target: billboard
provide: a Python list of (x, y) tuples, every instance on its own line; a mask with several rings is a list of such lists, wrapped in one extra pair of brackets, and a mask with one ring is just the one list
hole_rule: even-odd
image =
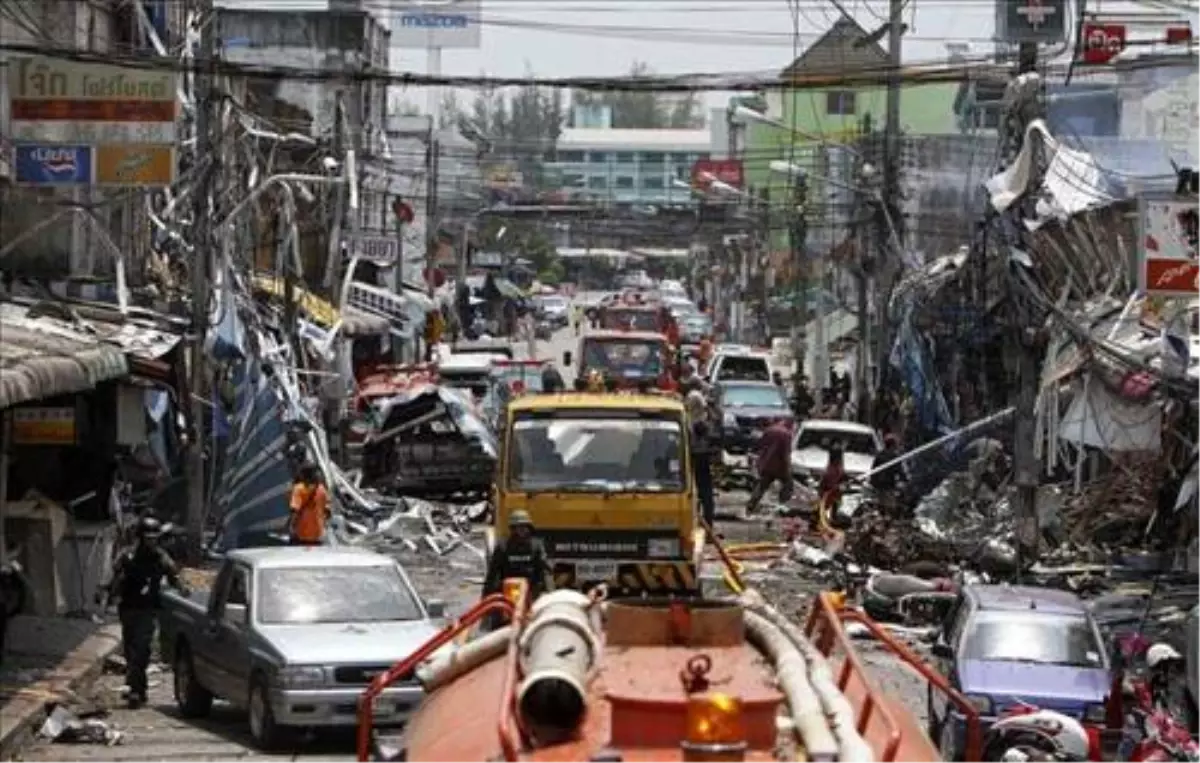
[(9, 61), (10, 137), (15, 142), (73, 144), (149, 144), (172, 145), (177, 141), (176, 129), (178, 74), (164, 69), (139, 69), (34, 56), (13, 58)]
[(394, 10), (391, 27), (391, 43), (394, 47), (424, 49), (479, 48), (481, 40), (481, 0), (397, 0), (392, 6)]
[(22, 185), (88, 185), (92, 183), (93, 165), (93, 147), (86, 145), (17, 144), (14, 151), (15, 183)]
[(19, 185), (39, 186), (90, 185), (116, 187), (154, 187), (170, 185), (175, 179), (176, 166), (174, 146), (109, 144), (93, 145), (18, 144), (15, 149), (15, 182)]
[(1137, 258), (1137, 275), (1140, 289), (1149, 297), (1183, 297), (1194, 298), (1200, 295), (1200, 262), (1197, 252), (1197, 197), (1171, 194), (1144, 194), (1139, 201), (1139, 216)]
[(691, 184), (693, 188), (700, 190), (707, 190), (711, 183), (715, 180), (738, 189), (742, 188), (744, 183), (744, 171), (742, 161), (734, 159), (723, 159), (719, 160), (705, 159), (694, 163), (691, 172)]

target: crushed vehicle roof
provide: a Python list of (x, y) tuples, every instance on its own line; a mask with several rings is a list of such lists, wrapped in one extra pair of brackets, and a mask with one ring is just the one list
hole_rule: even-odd
[(983, 611), (1034, 611), (1047, 614), (1066, 615), (1084, 615), (1088, 610), (1086, 603), (1074, 594), (1068, 591), (1030, 586), (986, 585), (969, 585), (964, 588), (964, 593), (976, 600)]
[(395, 560), (388, 556), (362, 548), (322, 546), (302, 547), (287, 546), (283, 547), (252, 548), (228, 551), (227, 556), (230, 560), (244, 563), (254, 568), (261, 569), (322, 567), (327, 566), (350, 567), (370, 567), (394, 564)]
[(684, 411), (683, 403), (678, 400), (655, 395), (583, 393), (569, 393), (549, 395), (545, 394), (519, 398), (509, 404), (510, 410), (517, 411), (556, 409), (629, 408), (648, 411), (655, 410)]

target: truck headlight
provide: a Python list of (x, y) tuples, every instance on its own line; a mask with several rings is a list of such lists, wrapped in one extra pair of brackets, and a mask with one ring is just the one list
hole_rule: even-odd
[(653, 538), (648, 541), (647, 553), (650, 558), (676, 558), (681, 556), (681, 546), (679, 538)]
[(281, 684), (286, 688), (295, 688), (321, 686), (327, 683), (327, 673), (323, 667), (313, 666), (293, 666), (282, 668), (279, 674)]
[(722, 420), (724, 426), (729, 427), (736, 427), (737, 423), (736, 417), (731, 413), (725, 413)]

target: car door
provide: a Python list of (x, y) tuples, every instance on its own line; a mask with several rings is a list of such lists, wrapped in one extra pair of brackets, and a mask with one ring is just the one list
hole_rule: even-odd
[(250, 663), (248, 646), (250, 615), (250, 569), (243, 564), (233, 564), (228, 577), (226, 593), (218, 603), (209, 626), (209, 642), (217, 657), (214, 675), (219, 685), (211, 687), (221, 696), (235, 703), (244, 704), (247, 698)]

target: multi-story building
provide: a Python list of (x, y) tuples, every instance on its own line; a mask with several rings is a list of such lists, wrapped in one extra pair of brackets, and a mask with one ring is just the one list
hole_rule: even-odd
[(545, 165), (546, 174), (557, 179), (556, 184), (573, 197), (625, 205), (691, 205), (693, 201), (690, 185), (692, 170), (697, 161), (708, 159), (714, 154), (713, 133), (708, 129), (611, 129), (611, 112), (607, 107), (577, 108), (575, 123), (589, 126), (564, 129), (558, 140), (553, 160)]

